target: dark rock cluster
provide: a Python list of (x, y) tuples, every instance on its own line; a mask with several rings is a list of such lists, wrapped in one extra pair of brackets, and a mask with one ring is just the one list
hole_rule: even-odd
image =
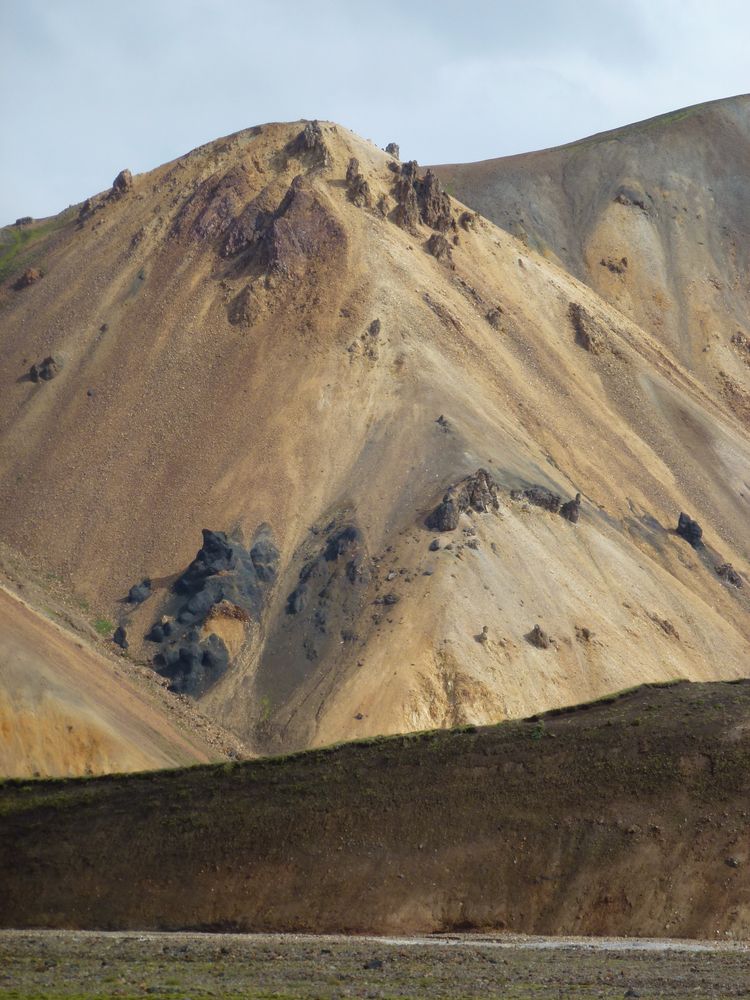
[(540, 649), (548, 649), (551, 644), (551, 637), (541, 628), (539, 624), (535, 624), (533, 628), (526, 636), (528, 642), (532, 645)]
[(112, 185), (111, 195), (115, 197), (121, 196), (129, 191), (132, 187), (133, 181), (130, 169), (124, 169), (118, 173)]
[(566, 502), (561, 505), (559, 513), (566, 519), (575, 524), (578, 522), (580, 516), (581, 500), (581, 494), (577, 493), (574, 499)]
[(398, 160), (400, 159), (400, 149), (398, 144), (394, 142), (389, 142), (385, 148), (385, 152), (393, 157)]
[(499, 506), (497, 497), (498, 485), (488, 471), (480, 468), (477, 472), (451, 487), (445, 494), (441, 502), (426, 519), (425, 523), (428, 529), (442, 532), (455, 530), (458, 526), (461, 513), (471, 510), (481, 513), (498, 510)]
[(259, 617), (267, 588), (276, 580), (279, 553), (267, 529), (261, 529), (248, 550), (239, 537), (230, 537), (226, 533), (204, 529), (202, 546), (191, 563), (172, 585), (176, 603), (174, 618), (166, 616), (152, 626), (145, 639), (162, 646), (153, 659), (158, 672), (169, 679), (171, 689), (196, 696), (202, 693), (219, 678), (228, 665), (228, 653), (221, 639), (213, 633), (206, 634), (202, 628), (218, 610), (225, 616), (247, 619)]
[(425, 248), (429, 254), (436, 258), (439, 262), (450, 263), (452, 259), (452, 249), (450, 244), (446, 238), (440, 233), (433, 233), (426, 242)]
[(678, 519), (678, 524), (676, 529), (676, 533), (687, 541), (695, 548), (702, 544), (702, 529), (698, 522), (694, 520), (682, 511)]
[(50, 381), (59, 374), (63, 367), (63, 360), (58, 356), (48, 356), (40, 362), (32, 364), (29, 370), (29, 377), (32, 382), (37, 383), (41, 381)]

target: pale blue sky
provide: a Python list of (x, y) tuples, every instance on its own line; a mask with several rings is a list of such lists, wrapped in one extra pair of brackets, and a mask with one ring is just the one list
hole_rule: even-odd
[(317, 117), (335, 120), (382, 145), (399, 141), (403, 156), (425, 163), (482, 159), (556, 144), (694, 103), (750, 91), (750, 12), (747, 4), (728, 0), (503, 0), (410, 2), (335, 0), (0, 0), (0, 80), (4, 97), (0, 149), (0, 225), (21, 215), (46, 216), (107, 187), (121, 167), (143, 172), (218, 136), (267, 121)]

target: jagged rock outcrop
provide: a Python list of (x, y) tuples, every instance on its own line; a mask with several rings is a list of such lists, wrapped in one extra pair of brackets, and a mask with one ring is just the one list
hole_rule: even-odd
[(394, 142), (389, 142), (385, 148), (385, 152), (393, 157), (398, 160), (400, 159), (400, 148), (398, 144)]
[(702, 544), (702, 529), (698, 522), (683, 512), (681, 512), (678, 519), (678, 524), (676, 529), (676, 533), (687, 541), (695, 548)]
[(357, 207), (368, 208), (372, 206), (372, 197), (369, 185), (366, 179), (360, 170), (359, 162), (356, 158), (352, 157), (349, 162), (346, 175), (347, 190), (349, 198)]
[(296, 156), (303, 156), (307, 154), (311, 154), (316, 166), (325, 167), (330, 166), (331, 154), (326, 144), (322, 128), (317, 120), (313, 120), (306, 123), (303, 129), (289, 147), (290, 154)]
[(416, 231), (420, 222), (442, 233), (453, 227), (453, 221), (450, 198), (445, 192), (439, 179), (433, 171), (428, 170), (424, 177), (420, 179), (417, 161), (410, 161), (403, 164), (394, 186), (394, 194), (398, 203), (393, 218), (400, 226), (412, 232)]
[(482, 513), (499, 510), (498, 493), (498, 485), (488, 471), (480, 468), (477, 472), (451, 487), (446, 493), (441, 502), (426, 519), (425, 523), (428, 529), (443, 532), (455, 530), (458, 526), (461, 513), (471, 510)]
[(32, 364), (29, 370), (29, 377), (32, 382), (37, 383), (41, 381), (49, 381), (55, 378), (60, 372), (64, 366), (62, 358), (58, 356), (47, 356), (40, 362)]

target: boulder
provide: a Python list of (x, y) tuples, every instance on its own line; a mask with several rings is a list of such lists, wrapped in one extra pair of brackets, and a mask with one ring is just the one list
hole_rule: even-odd
[(27, 268), (16, 281), (13, 287), (17, 290), (21, 290), (35, 283), (43, 277), (43, 272), (37, 268)]
[(400, 159), (400, 149), (398, 144), (394, 142), (389, 142), (385, 148), (385, 152), (393, 157), (398, 160)]
[(562, 504), (559, 511), (560, 515), (572, 523), (577, 523), (580, 516), (581, 498), (581, 494), (577, 493), (574, 499)]
[(112, 186), (112, 193), (118, 196), (124, 194), (132, 188), (133, 180), (132, 175), (129, 169), (123, 169), (118, 174), (114, 180)]
[(526, 637), (529, 643), (540, 649), (548, 649), (551, 644), (551, 637), (541, 628), (539, 624), (535, 624), (532, 630), (528, 633)]
[(452, 259), (452, 249), (447, 239), (441, 233), (433, 233), (427, 241), (425, 248), (429, 254), (436, 258), (439, 262), (450, 263)]
[(678, 519), (678, 524), (676, 529), (676, 533), (687, 541), (695, 548), (702, 544), (702, 529), (698, 522), (694, 520), (682, 511)]
[(152, 592), (151, 587), (151, 580), (145, 577), (141, 582), (131, 587), (128, 594), (127, 601), (132, 604), (140, 604), (150, 597)]
[(120, 624), (115, 631), (111, 640), (122, 649), (127, 649), (129, 645), (127, 638), (126, 629)]
[(59, 374), (63, 367), (63, 363), (61, 357), (48, 356), (40, 362), (33, 364), (29, 370), (29, 377), (33, 383), (38, 383), (41, 381), (50, 381)]

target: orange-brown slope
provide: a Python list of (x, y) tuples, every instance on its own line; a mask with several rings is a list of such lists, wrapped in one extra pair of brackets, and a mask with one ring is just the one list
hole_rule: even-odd
[(40, 782), (0, 786), (0, 865), (4, 873), (0, 926), (44, 927), (406, 933), (476, 929), (555, 934), (616, 934), (679, 937), (746, 937), (750, 929), (750, 861), (747, 838), (750, 684), (746, 682), (644, 689), (556, 715), (477, 730), (427, 733), (350, 745), (279, 759), (169, 773), (61, 783)]
[(107, 659), (83, 641), (37, 613), (21, 600), (0, 586), (0, 776), (59, 776), (155, 769), (209, 761), (221, 756), (196, 734), (191, 734), (170, 720), (166, 707), (129, 683), (115, 661)]
[[(195, 625), (192, 648), (216, 633), (231, 652), (231, 667), (198, 690), (203, 708), (262, 748), (305, 746), (343, 737), (517, 716), (649, 679), (736, 677), (746, 671), (747, 595), (715, 573), (726, 561), (747, 572), (747, 430), (665, 345), (559, 267), (442, 196), (433, 182), (337, 126), (293, 124), (252, 129), (208, 145), (82, 207), (79, 218), (46, 245), (42, 277), (20, 291), (6, 285), (0, 320), (4, 409), (0, 416), (1, 536), (56, 571), (93, 604), (124, 620), (134, 656), (153, 656), (150, 627), (184, 612), (172, 588), (196, 552), (202, 528), (238, 533), (265, 546), (250, 572), (256, 585), (246, 621), (226, 599)], [(424, 521), (447, 487), (483, 467), (498, 484), (497, 510), (464, 513), (435, 552)], [(541, 483), (567, 499), (582, 492), (578, 525), (510, 497), (511, 488)], [(682, 509), (702, 522), (706, 546), (695, 551), (672, 530)], [(27, 366), (58, 354), (64, 365), (52, 381), (23, 380)], [(143, 575), (153, 579), (153, 595), (136, 608), (119, 602)], [(536, 622), (554, 639), (542, 650), (525, 638)], [(582, 308), (592, 343), (576, 333), (571, 303)], [(421, 185), (422, 214), (412, 212), (414, 184)]]

